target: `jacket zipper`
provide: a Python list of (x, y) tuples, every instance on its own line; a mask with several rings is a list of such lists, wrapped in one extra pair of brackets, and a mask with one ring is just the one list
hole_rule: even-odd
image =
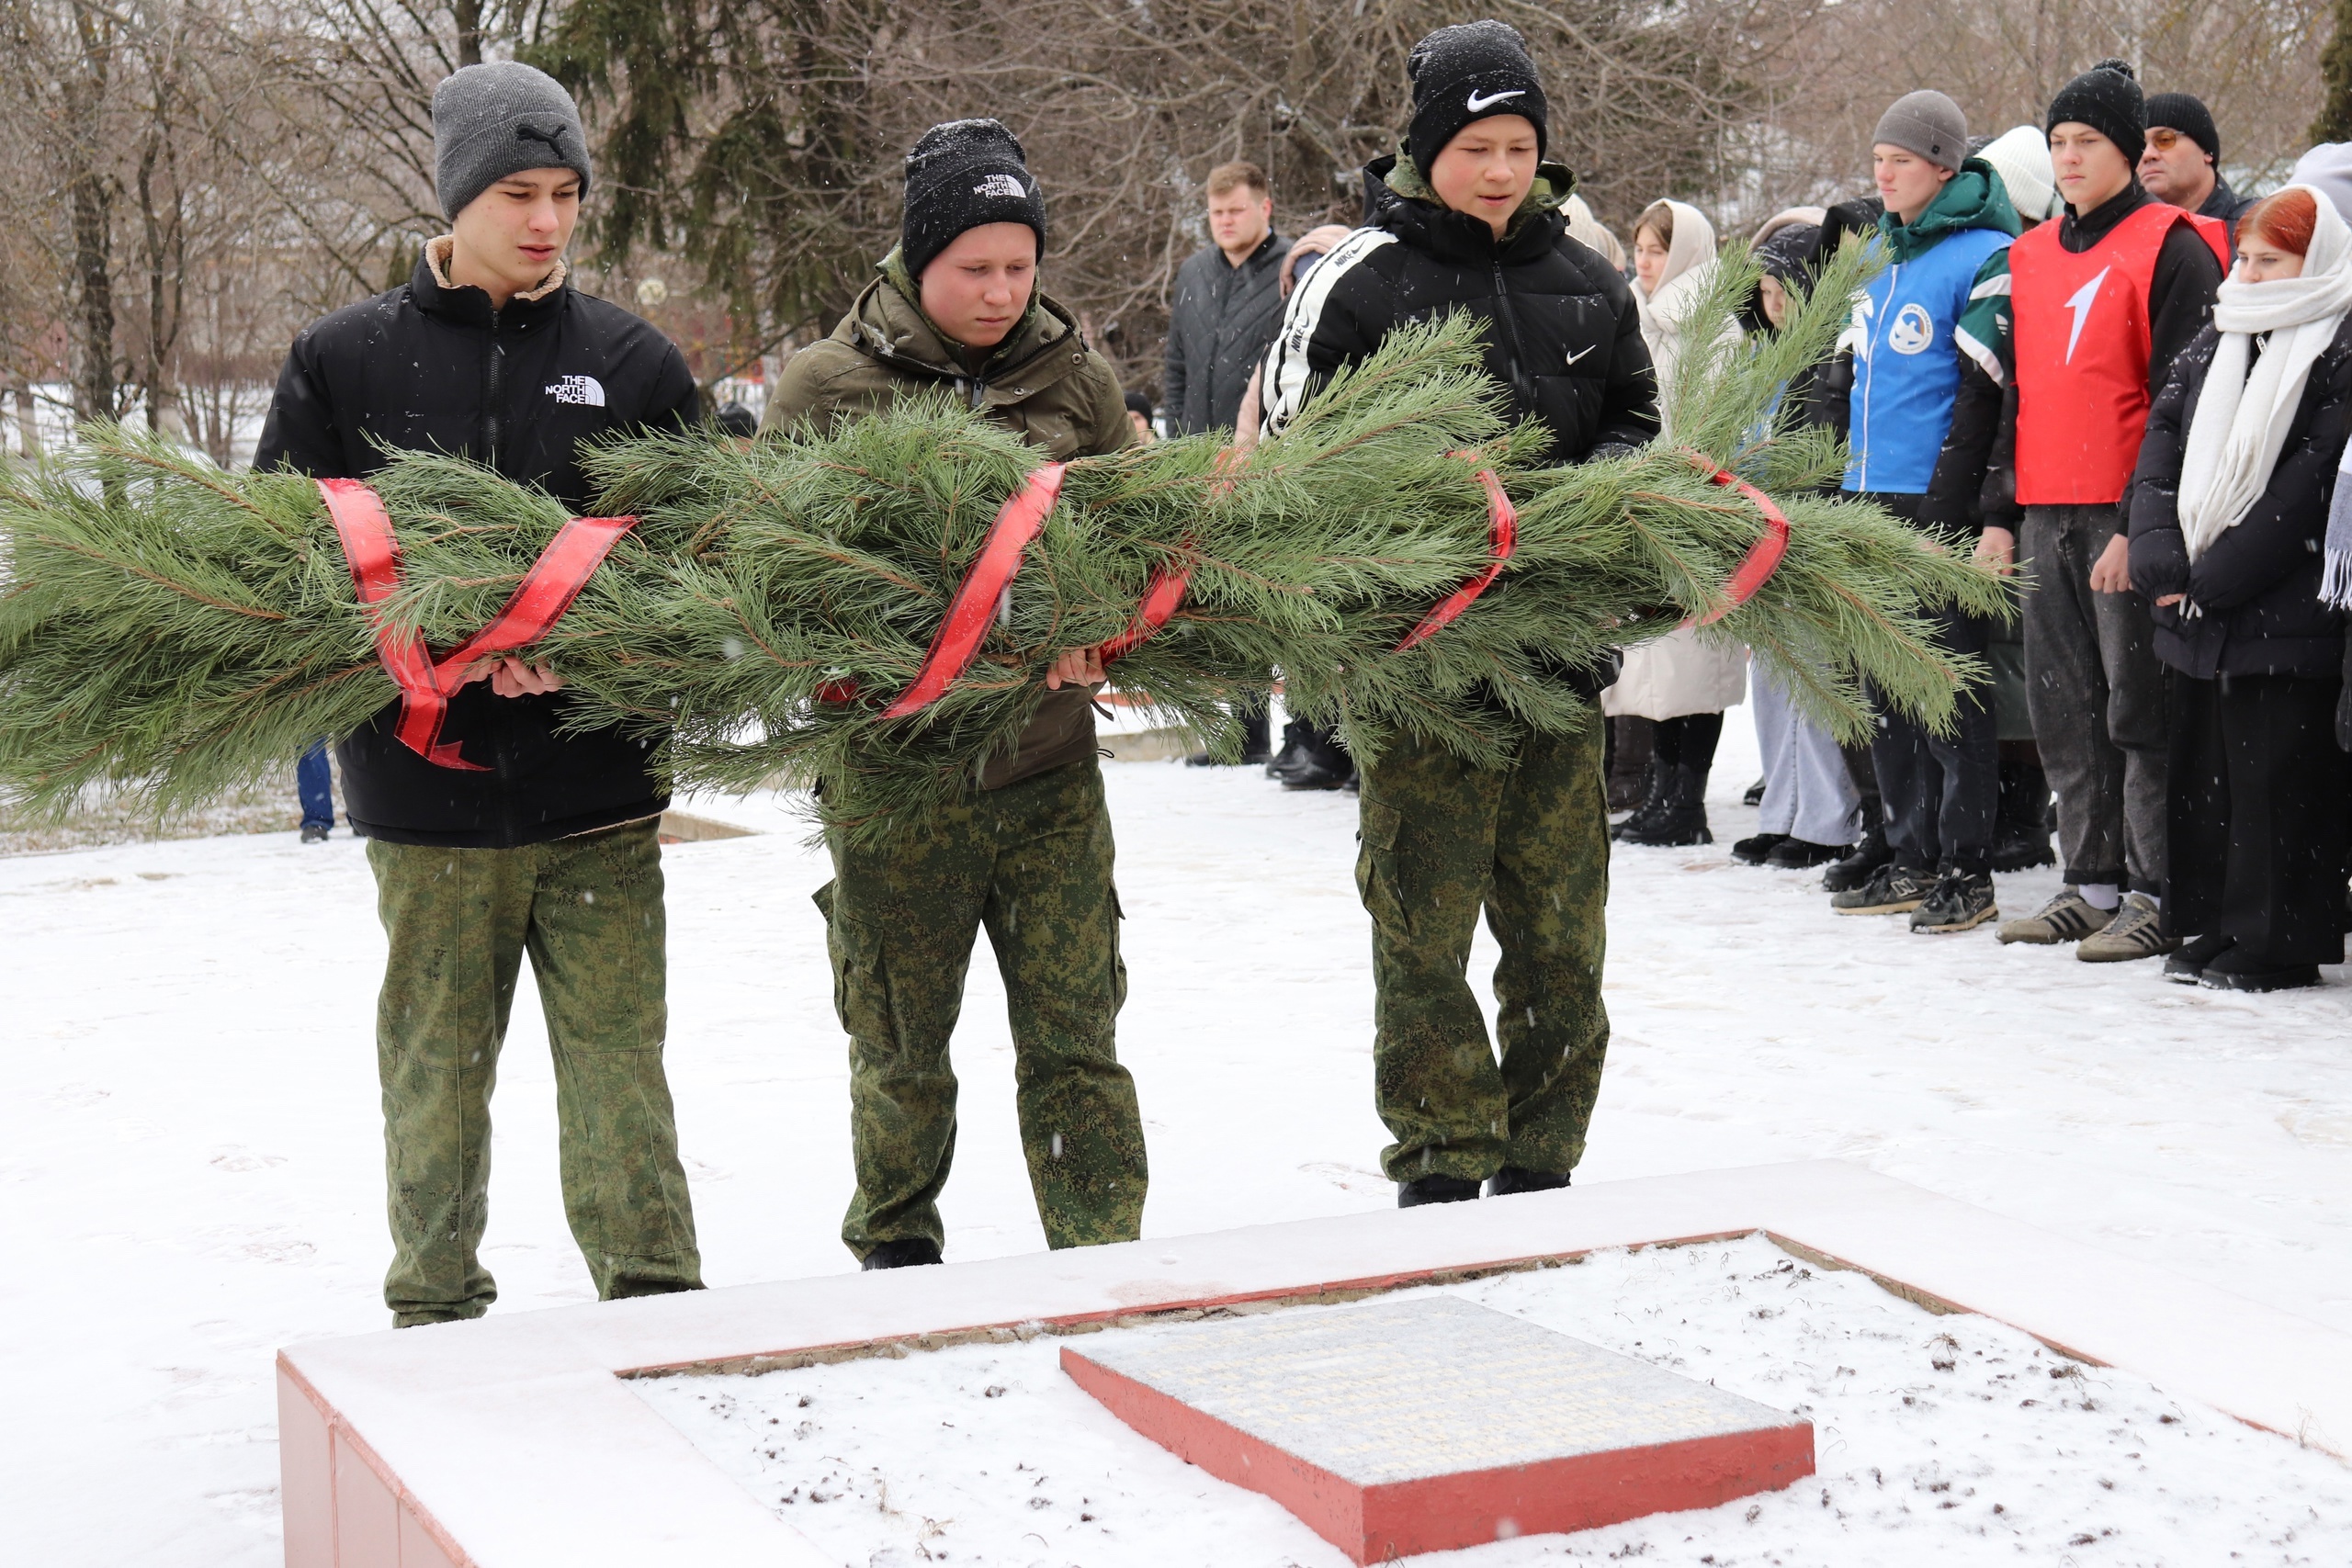
[(484, 407), (481, 431), (484, 449), (482, 460), (489, 468), (498, 468), (498, 446), (503, 432), (499, 402), (503, 392), (503, 349), (499, 335), (501, 310), (494, 307), (491, 313), (491, 348), (483, 391)]
[(1523, 346), (1513, 310), (1510, 305), (1499, 258), (1496, 257), (1491, 265), (1498, 314), (1510, 339), (1506, 353), (1512, 389), (1527, 398), (1532, 409), (1535, 400), (1532, 385), (1526, 378), (1521, 361), (1521, 350)]

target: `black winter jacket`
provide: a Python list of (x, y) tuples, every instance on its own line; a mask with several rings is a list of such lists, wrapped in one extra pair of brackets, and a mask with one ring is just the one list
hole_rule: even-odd
[(2352, 426), (2352, 319), (2315, 362), (2268, 485), (2245, 519), (2219, 536), (2191, 566), (2177, 516), (2177, 496), (2185, 444), (2220, 338), (2209, 326), (2175, 360), (2172, 374), (2152, 408), (2134, 477), (2129, 530), (2132, 586), (2149, 600), (2184, 592), (2200, 614), (2185, 616), (2185, 605), (2154, 608), (2155, 651), (2167, 665), (2195, 678), (2264, 673), (2329, 677), (2340, 671), (2345, 655), (2345, 616), (2320, 602), (2324, 539), (2337, 467)]
[[(1607, 445), (1640, 446), (1658, 434), (1655, 378), (1631, 289), (1605, 259), (1566, 237), (1565, 219), (1555, 208), (1527, 210), (1499, 243), (1486, 222), (1429, 201), (1388, 193), (1374, 206), (1367, 226), (1348, 236), (1295, 290), (1267, 362), (1263, 399), (1267, 433), (1278, 433), (1337, 368), (1370, 355), (1394, 327), (1466, 310), (1487, 325), (1486, 367), (1510, 392), (1507, 419), (1539, 419), (1555, 436), (1545, 461), (1575, 461)], [(1366, 188), (1380, 191), (1396, 161), (1392, 154), (1367, 165)], [(1562, 201), (1567, 194), (1566, 171), (1551, 165)]]
[[(646, 321), (561, 283), (537, 299), (516, 298), (496, 311), (481, 289), (443, 286), (427, 254), (409, 285), (330, 314), (300, 333), (287, 357), (255, 458), (255, 468), (287, 467), (321, 478), (365, 478), (387, 462), (376, 441), (395, 448), (451, 451), (487, 463), (515, 481), (540, 486), (578, 513), (589, 508), (592, 488), (579, 463), (579, 444), (611, 431), (686, 427), (695, 414), (695, 385), (676, 346)], [(452, 697), (442, 735), (484, 773), (439, 768), (396, 739), (397, 702), (337, 746), (349, 813), (358, 829), (387, 841), (470, 848), (510, 848), (587, 832), (658, 814), (667, 802), (646, 761), (652, 744), (610, 729), (559, 736), (570, 701), (564, 694), (499, 698), (485, 680)]]
[(1178, 270), (1166, 344), (1163, 407), (1172, 434), (1187, 434), (1233, 428), (1250, 378), (1280, 326), (1283, 302), (1279, 285), (1280, 266), (1293, 242), (1278, 233), (1273, 233), (1237, 269), (1214, 244), (1191, 257)]

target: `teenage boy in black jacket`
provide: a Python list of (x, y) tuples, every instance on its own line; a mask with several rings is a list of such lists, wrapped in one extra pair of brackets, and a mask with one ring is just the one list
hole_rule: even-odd
[[(390, 953), (377, 1020), (394, 1257), (385, 1291), (397, 1326), (480, 1316), (497, 1293), (476, 1252), (486, 1221), (490, 1093), (521, 962), (529, 953), (555, 1056), (566, 1213), (602, 1299), (699, 1288), (699, 1259), (662, 1055), (666, 1026), (664, 911), (656, 820), (668, 801), (646, 762), (652, 742), (611, 729), (560, 734), (568, 705), (559, 672), (509, 658), (479, 671), (450, 700), (437, 762), (401, 742), (397, 701), (337, 746), (351, 819), (368, 836)], [(695, 386), (676, 347), (647, 322), (571, 288), (562, 256), (592, 175), (577, 111), (560, 85), (530, 67), (504, 62), (462, 68), (435, 90), (436, 188), (453, 231), (429, 243), (410, 284), (324, 317), (299, 335), (283, 369), (254, 465), (361, 480), (388, 460), (380, 446), (463, 454), (585, 513), (592, 500), (579, 444), (610, 431), (685, 427), (695, 412)]]
[[(1363, 771), (1358, 882), (1374, 927), (1376, 1105), (1395, 1139), (1382, 1157), (1403, 1206), (1457, 1201), (1565, 1186), (1583, 1150), (1608, 1037), (1600, 990), (1609, 845), (1598, 712), (1575, 735), (1525, 735), (1507, 765), (1474, 768), (1439, 746), (1400, 738)], [(1566, 463), (1648, 442), (1657, 432), (1654, 376), (1630, 290), (1600, 256), (1567, 238), (1560, 209), (1574, 188), (1566, 168), (1542, 161), (1548, 111), (1535, 67), (1514, 28), (1484, 21), (1441, 29), (1419, 41), (1409, 59), (1416, 107), (1402, 154), (1370, 164), (1365, 179), (1384, 196), (1367, 225), (1344, 240), (1295, 290), (1265, 370), (1266, 430), (1278, 432), (1338, 368), (1370, 354), (1395, 327), (1462, 310), (1485, 319), (1487, 367), (1508, 392), (1508, 419), (1538, 419), (1553, 435), (1546, 460)], [(1464, 974), (1481, 907), (1503, 950), (1496, 977), (1499, 1064)]]

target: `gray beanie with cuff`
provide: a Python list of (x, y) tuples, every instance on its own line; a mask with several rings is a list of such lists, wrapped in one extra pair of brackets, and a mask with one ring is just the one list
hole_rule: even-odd
[(547, 73), (515, 61), (467, 65), (444, 79), (435, 90), (432, 109), (435, 137), (436, 193), (445, 216), (451, 220), (492, 186), (518, 173), (543, 168), (566, 168), (579, 175), (583, 199), (592, 179), (588, 146), (577, 108), (570, 94)]
[(1894, 145), (1956, 174), (1968, 154), (1965, 116), (1954, 101), (1937, 90), (1919, 90), (1905, 95), (1885, 111), (1873, 132), (1871, 146)]

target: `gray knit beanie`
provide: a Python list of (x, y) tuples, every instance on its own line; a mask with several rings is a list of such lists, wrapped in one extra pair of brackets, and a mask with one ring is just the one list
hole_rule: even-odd
[(1905, 95), (1884, 112), (1873, 134), (1871, 145), (1890, 145), (1903, 149), (1956, 174), (1968, 154), (1966, 122), (1960, 107), (1947, 96), (1936, 90), (1919, 90)]
[(547, 73), (514, 61), (466, 65), (443, 80), (435, 90), (432, 107), (435, 136), (436, 193), (446, 217), (452, 219), (497, 181), (533, 169), (565, 168), (578, 174), (584, 198), (592, 175), (586, 139), (575, 104), (564, 88)]

